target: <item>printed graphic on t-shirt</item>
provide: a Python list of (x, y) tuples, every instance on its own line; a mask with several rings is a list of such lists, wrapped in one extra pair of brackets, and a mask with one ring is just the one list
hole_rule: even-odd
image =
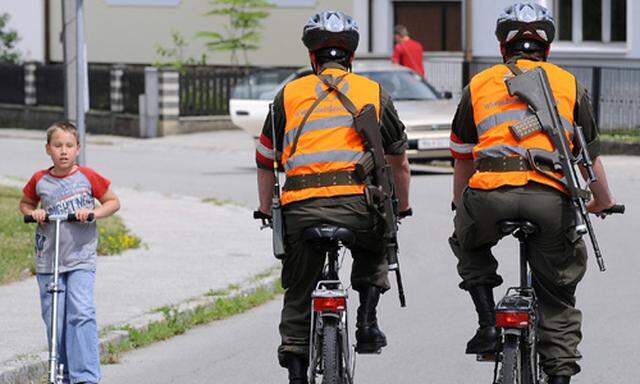
[(50, 198), (54, 203), (51, 205), (46, 207), (46, 210), (49, 215), (60, 215), (73, 213), (80, 209), (93, 209), (95, 206), (94, 198), (91, 193), (90, 189), (82, 186), (74, 185), (71, 185), (52, 191)]
[(35, 247), (36, 255), (37, 258), (41, 258), (43, 255), (44, 248), (47, 238), (46, 236), (40, 233), (36, 233)]

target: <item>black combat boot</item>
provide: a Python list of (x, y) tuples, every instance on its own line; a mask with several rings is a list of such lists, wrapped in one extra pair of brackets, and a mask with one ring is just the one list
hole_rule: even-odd
[(380, 296), (380, 290), (374, 286), (369, 286), (359, 291), (360, 306), (357, 311), (356, 334), (356, 352), (364, 354), (369, 353), (379, 353), (380, 349), (387, 345), (386, 335), (379, 329), (376, 314), (376, 309)]
[(572, 377), (568, 376), (561, 376), (551, 375), (553, 376), (549, 376), (547, 383), (550, 384), (569, 384)]
[(466, 353), (469, 354), (495, 353), (498, 348), (498, 332), (495, 321), (495, 306), (492, 288), (485, 286), (475, 286), (468, 290), (474, 303), (478, 316), (479, 327), (474, 336), (467, 344)]
[(286, 354), (287, 367), (289, 374), (289, 384), (308, 384), (307, 371), (308, 366), (308, 362), (306, 357), (301, 355), (290, 353)]

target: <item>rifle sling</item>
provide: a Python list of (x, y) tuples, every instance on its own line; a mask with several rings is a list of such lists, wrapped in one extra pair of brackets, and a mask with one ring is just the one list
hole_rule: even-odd
[(297, 149), (297, 145), (302, 132), (310, 116), (313, 112), (324, 99), (334, 90), (338, 90), (338, 86), (342, 81), (346, 75), (346, 74), (339, 77), (334, 81), (329, 80), (327, 77), (333, 79), (333, 76), (328, 76), (320, 75), (318, 76), (321, 81), (328, 86), (328, 89), (324, 90), (323, 91), (307, 111), (301, 123), (297, 129), (295, 137), (292, 145), (292, 149), (289, 157), (292, 157), (295, 153)]
[(509, 61), (506, 63), (505, 64), (512, 73), (516, 76), (520, 75), (524, 72), (522, 70), (517, 67), (517, 60), (513, 61)]

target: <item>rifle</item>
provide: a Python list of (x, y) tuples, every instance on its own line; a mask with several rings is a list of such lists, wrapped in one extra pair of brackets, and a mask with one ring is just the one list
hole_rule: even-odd
[(359, 133), (362, 138), (366, 151), (356, 166), (355, 172), (359, 179), (365, 181), (369, 179), (369, 175), (373, 172), (374, 183), (366, 182), (365, 193), (368, 204), (384, 222), (384, 229), (383, 238), (385, 246), (385, 251), (390, 271), (394, 271), (397, 283), (399, 299), (401, 307), (406, 307), (406, 302), (399, 263), (397, 234), (399, 217), (411, 216), (411, 211), (398, 213), (398, 203), (394, 188), (394, 182), (391, 168), (386, 162), (376, 109), (372, 104), (367, 104), (359, 111), (350, 99), (337, 86), (341, 78), (336, 83), (331, 77), (319, 76), (319, 78), (331, 91), (335, 91), (340, 102), (353, 117), (355, 130)]
[(269, 105), (271, 116), (273, 147), (273, 164), (275, 180), (273, 188), (271, 211), (271, 216), (265, 214), (260, 211), (254, 211), (253, 214), (254, 219), (259, 219), (263, 222), (261, 229), (271, 227), (273, 231), (273, 237), (272, 241), (273, 247), (273, 251), (275, 258), (281, 260), (285, 256), (284, 237), (284, 223), (282, 211), (281, 196), (281, 191), (279, 173), (279, 164), (277, 154), (277, 142), (275, 132), (275, 123), (273, 102)]
[[(575, 214), (575, 231), (578, 236), (589, 234), (600, 271), (606, 271), (604, 262), (587, 209), (587, 203), (591, 197), (591, 193), (580, 185), (576, 165), (582, 165), (586, 170), (586, 178), (587, 185), (597, 181), (581, 127), (575, 127), (578, 149), (576, 157), (571, 151), (546, 72), (540, 67), (523, 72), (510, 62), (508, 66), (515, 76), (505, 81), (510, 95), (515, 96), (528, 105), (529, 109), (533, 114), (510, 128), (517, 140), (521, 140), (533, 134), (541, 131), (548, 135), (556, 151), (551, 152), (539, 149), (527, 149), (527, 159), (531, 167), (538, 173), (563, 185), (568, 192)], [(542, 170), (538, 164), (547, 164), (556, 172), (560, 172), (563, 177), (558, 177), (552, 172)]]
[[(396, 278), (400, 303), (401, 307), (406, 307), (406, 302), (398, 258), (398, 246), (397, 235), (399, 214), (398, 209), (398, 200), (395, 194), (393, 176), (390, 165), (386, 163), (380, 130), (374, 105), (368, 104), (354, 117), (354, 126), (357, 132), (362, 136), (366, 151), (356, 168), (356, 172), (363, 181), (373, 168), (374, 183), (367, 183), (365, 191), (367, 201), (384, 222), (384, 231), (383, 236), (385, 247), (385, 251), (390, 271), (394, 271)], [(404, 214), (410, 216), (410, 211)]]

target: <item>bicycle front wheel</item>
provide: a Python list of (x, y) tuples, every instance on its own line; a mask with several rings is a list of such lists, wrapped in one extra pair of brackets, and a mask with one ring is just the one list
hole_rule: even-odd
[(323, 322), (322, 353), (322, 367), (323, 377), (322, 384), (343, 384), (341, 349), (339, 330), (338, 327), (339, 323), (338, 319), (325, 318)]

